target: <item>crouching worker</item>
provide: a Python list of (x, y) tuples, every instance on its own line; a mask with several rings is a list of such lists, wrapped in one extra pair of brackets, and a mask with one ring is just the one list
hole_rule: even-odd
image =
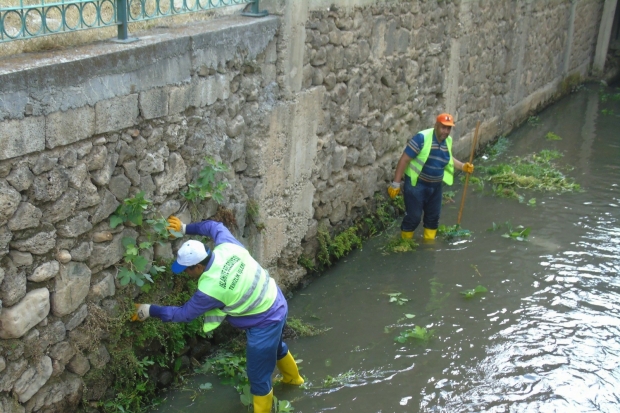
[(204, 315), (204, 332), (210, 332), (226, 319), (232, 326), (245, 330), (247, 338), (246, 356), (247, 360), (247, 372), (253, 397), (254, 413), (268, 413), (272, 410), (273, 394), (271, 377), (276, 365), (282, 374), (284, 384), (301, 385), (304, 381), (287, 346), (282, 340), (283, 329), (286, 321), (288, 309), (286, 300), (276, 283), (222, 223), (209, 220), (186, 225), (173, 215), (168, 219), (169, 229), (185, 234), (207, 236), (214, 240), (215, 246), (212, 251), (201, 242), (191, 239), (182, 244), (171, 270), (176, 274), (184, 272), (198, 280), (198, 291), (181, 307), (137, 304), (132, 320), (144, 321), (149, 317), (156, 317), (165, 322), (187, 322)]

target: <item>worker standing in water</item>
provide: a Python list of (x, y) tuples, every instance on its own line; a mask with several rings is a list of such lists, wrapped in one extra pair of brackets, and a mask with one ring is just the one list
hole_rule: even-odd
[(190, 240), (183, 243), (172, 266), (172, 271), (176, 274), (184, 272), (198, 280), (198, 290), (182, 307), (136, 304), (136, 311), (131, 321), (143, 321), (150, 317), (156, 317), (165, 322), (187, 322), (204, 315), (204, 332), (214, 329), (226, 319), (232, 326), (245, 330), (247, 339), (246, 357), (247, 361), (247, 373), (253, 398), (254, 413), (269, 413), (273, 405), (272, 373), (277, 365), (283, 377), (282, 384), (301, 385), (304, 381), (291, 354), (282, 339), (283, 329), (287, 318), (288, 308), (286, 300), (277, 284), (222, 223), (209, 220), (185, 225), (176, 217), (172, 216), (168, 219), (169, 229), (185, 234), (206, 236), (213, 239), (215, 246), (212, 251), (200, 241)]
[(424, 233), (423, 237), (426, 241), (435, 239), (442, 205), (442, 182), (452, 186), (455, 168), (468, 173), (473, 173), (474, 167), (472, 163), (463, 163), (452, 156), (452, 139), (450, 133), (454, 123), (453, 115), (443, 113), (437, 116), (434, 128), (424, 130), (419, 132), (410, 139), (397, 165), (393, 182), (388, 188), (388, 194), (393, 200), (400, 192), (404, 173), (404, 185), (403, 194), (405, 206), (405, 214), (401, 226), (401, 239), (412, 239), (416, 229), (423, 217)]

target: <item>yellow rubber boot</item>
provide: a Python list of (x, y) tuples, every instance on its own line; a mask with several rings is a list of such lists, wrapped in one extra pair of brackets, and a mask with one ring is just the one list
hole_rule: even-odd
[(401, 237), (403, 240), (412, 239), (413, 239), (414, 233), (414, 231), (401, 231)]
[(427, 241), (433, 240), (437, 237), (436, 236), (437, 229), (432, 229), (424, 228), (423, 240)]
[(276, 362), (278, 368), (282, 374), (283, 378), (281, 382), (285, 384), (300, 385), (304, 383), (304, 379), (300, 375), (296, 363), (289, 350), (286, 356)]
[(267, 395), (261, 396), (253, 395), (253, 399), (254, 413), (269, 413), (272, 411), (273, 399), (273, 388)]

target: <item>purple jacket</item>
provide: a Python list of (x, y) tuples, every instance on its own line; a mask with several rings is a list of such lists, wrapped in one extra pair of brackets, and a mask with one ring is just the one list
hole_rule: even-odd
[[(189, 322), (202, 315), (209, 310), (216, 308), (224, 308), (226, 304), (200, 291), (196, 291), (192, 297), (182, 307), (150, 305), (150, 316), (158, 318), (165, 322)], [(254, 327), (263, 327), (280, 322), (286, 317), (288, 309), (286, 300), (278, 286), (276, 299), (270, 309), (262, 313), (253, 315), (236, 317), (230, 316), (226, 318), (232, 326), (242, 329), (246, 329)], [(230, 232), (222, 223), (209, 220), (186, 225), (186, 234), (207, 236), (213, 239), (216, 246), (223, 243), (232, 243), (245, 248)], [(211, 266), (214, 259), (213, 253), (205, 270), (206, 272)]]

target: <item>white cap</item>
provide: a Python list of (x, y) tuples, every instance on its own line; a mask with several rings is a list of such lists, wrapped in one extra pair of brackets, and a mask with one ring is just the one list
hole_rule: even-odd
[(190, 240), (185, 242), (177, 252), (177, 260), (172, 265), (172, 271), (176, 274), (183, 272), (187, 267), (195, 265), (201, 262), (209, 255), (209, 251), (202, 242), (195, 240)]

